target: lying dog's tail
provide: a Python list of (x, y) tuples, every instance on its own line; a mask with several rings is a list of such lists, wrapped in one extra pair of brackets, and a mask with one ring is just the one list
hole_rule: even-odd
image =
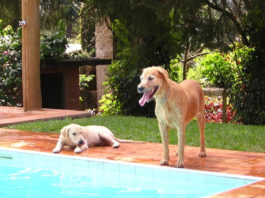
[(147, 142), (139, 141), (129, 140), (119, 139), (115, 137), (114, 138), (115, 140), (120, 143), (135, 143), (144, 144)]

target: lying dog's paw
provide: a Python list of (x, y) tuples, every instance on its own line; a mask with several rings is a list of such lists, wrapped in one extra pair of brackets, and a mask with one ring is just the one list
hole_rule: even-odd
[(112, 147), (115, 148), (119, 148), (120, 146), (121, 145), (117, 142), (113, 144)]
[(77, 147), (74, 149), (74, 153), (78, 153), (77, 154), (82, 152), (82, 149), (79, 147)]
[(62, 150), (61, 149), (56, 147), (51, 151), (54, 153), (58, 153)]
[(165, 166), (163, 165), (168, 165), (169, 164), (168, 160), (161, 160), (160, 163), (160, 165)]
[(184, 168), (184, 162), (183, 161), (179, 162), (179, 160), (176, 165), (177, 168)]

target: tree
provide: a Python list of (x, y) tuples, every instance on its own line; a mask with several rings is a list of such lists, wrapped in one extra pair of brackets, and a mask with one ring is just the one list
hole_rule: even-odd
[(48, 29), (55, 28), (60, 20), (64, 20), (66, 23), (67, 30), (66, 31), (67, 37), (70, 38), (72, 37), (72, 33), (74, 24), (78, 23), (78, 19), (80, 18), (81, 4), (78, 0), (42, 0), (40, 1), (41, 9), (41, 22), (42, 28), (43, 30)]
[[(150, 1), (146, 0), (142, 1), (114, 0), (98, 0), (93, 2), (93, 7), (97, 8), (98, 14), (104, 16), (110, 17), (112, 24), (115, 24), (114, 30), (115, 40), (115, 57), (123, 66), (116, 64), (117, 70), (112, 67), (110, 76), (115, 76), (109, 82), (116, 95), (117, 93), (117, 98), (122, 104), (123, 113), (137, 115), (145, 115), (153, 111), (153, 105), (146, 109), (142, 109), (137, 105), (139, 96), (135, 91), (142, 68), (152, 65), (162, 65), (169, 70), (169, 61), (176, 57), (183, 57), (184, 69), (188, 62), (197, 56), (201, 55), (202, 49), (206, 47), (213, 48), (219, 46), (224, 46), (224, 40), (217, 28), (213, 29), (211, 24), (217, 24), (220, 30), (222, 25), (218, 23), (219, 17), (215, 16), (216, 12), (212, 12), (204, 7), (201, 1), (167, 1), (167, 4), (163, 1)], [(126, 75), (134, 79), (128, 81)]]
[[(169, 17), (165, 18), (159, 16), (152, 8), (138, 2), (133, 2), (120, 0), (102, 1), (94, 1), (94, 5), (97, 9), (99, 14), (109, 17), (112, 23), (110, 25), (114, 32), (115, 38), (115, 56), (116, 62), (110, 67), (110, 76), (109, 85), (113, 94), (122, 105), (122, 114), (153, 116), (154, 114), (154, 104), (152, 103), (143, 109), (137, 104), (140, 97), (136, 90), (137, 85), (139, 82), (139, 76), (143, 68), (152, 65), (163, 65), (168, 68), (169, 66), (170, 59), (174, 57), (181, 52), (180, 46), (181, 36), (178, 31), (172, 31), (171, 26), (171, 20)], [(163, 6), (162, 2), (160, 5)]]
[(242, 67), (241, 77), (241, 81), (237, 82), (237, 86), (238, 90), (235, 94), (233, 99), (237, 112), (237, 116), (240, 121), (246, 124), (265, 124), (265, 95), (263, 90), (265, 89), (265, 13), (265, 1), (255, 0), (250, 1), (246, 0), (241, 1), (237, 0), (229, 1), (221, 0), (217, 1), (203, 0), (203, 2), (211, 8), (224, 15), (233, 25), (233, 26), (237, 31), (243, 44), (254, 49), (254, 51), (251, 51), (246, 55), (241, 63)]
[[(212, 49), (218, 48), (222, 51), (226, 51), (230, 49), (231, 43), (234, 49), (236, 41), (246, 46), (255, 48), (251, 56), (243, 67), (248, 74), (242, 76), (242, 86), (246, 87), (244, 97), (240, 97), (235, 96), (234, 101), (239, 101), (243, 104), (247, 104), (237, 110), (240, 120), (246, 123), (261, 124), (265, 123), (265, 113), (264, 95), (261, 90), (265, 90), (265, 85), (264, 81), (265, 77), (265, 36), (264, 32), (265, 28), (265, 2), (258, 0), (188, 0), (184, 1), (178, 0), (161, 1), (139, 0), (134, 1), (122, 0), (98, 0), (93, 2), (99, 13), (110, 16), (111, 21), (117, 20), (129, 30), (127, 36), (130, 46), (129, 53), (134, 54), (130, 56), (131, 60), (126, 57), (127, 63), (132, 65), (127, 69), (134, 68), (131, 66), (136, 64), (139, 71), (143, 67), (154, 64), (156, 65), (161, 64), (167, 67), (169, 59), (173, 58), (177, 54), (183, 58), (184, 65), (184, 69), (187, 69), (187, 60), (193, 56), (188, 54), (198, 51), (200, 54), (200, 49), (206, 47)], [(118, 37), (116, 52), (123, 48), (124, 43), (120, 42), (121, 37)], [(259, 120), (254, 118), (259, 116)], [(127, 108), (125, 104), (124, 108)]]
[(0, 19), (2, 19), (3, 23), (3, 27), (8, 26), (6, 25), (11, 25), (15, 30), (17, 29), (19, 25), (19, 21), (21, 20), (21, 0), (1, 0), (0, 3), (0, 11), (1, 9), (0, 15)]

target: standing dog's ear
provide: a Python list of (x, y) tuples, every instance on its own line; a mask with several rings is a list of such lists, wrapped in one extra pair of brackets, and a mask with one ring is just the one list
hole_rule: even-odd
[(69, 138), (69, 132), (70, 128), (67, 126), (66, 126), (62, 128), (60, 132), (62, 135), (63, 136), (67, 138)]
[(155, 68), (157, 69), (157, 71), (164, 76), (165, 80), (167, 78), (169, 78), (169, 76), (168, 71), (163, 68), (159, 66)]

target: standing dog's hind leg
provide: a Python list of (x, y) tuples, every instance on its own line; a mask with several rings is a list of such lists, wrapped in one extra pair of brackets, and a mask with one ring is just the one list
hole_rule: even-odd
[(185, 126), (181, 125), (183, 126), (177, 128), (178, 138), (178, 160), (176, 166), (178, 168), (183, 168), (184, 166), (184, 154), (185, 138)]
[(204, 114), (202, 113), (197, 113), (197, 115), (196, 116), (199, 129), (200, 133), (200, 152), (199, 156), (202, 157), (206, 157), (205, 144), (205, 135), (204, 137), (205, 125)]

